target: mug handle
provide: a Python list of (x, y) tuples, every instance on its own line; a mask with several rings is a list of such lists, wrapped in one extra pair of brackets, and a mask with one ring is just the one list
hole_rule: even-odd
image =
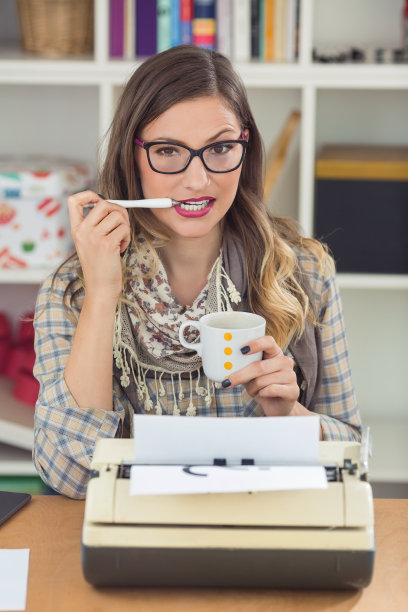
[(186, 321), (181, 324), (179, 331), (179, 338), (180, 342), (184, 347), (197, 352), (197, 354), (202, 358), (202, 345), (201, 341), (197, 343), (190, 343), (185, 340), (184, 335), (184, 329), (190, 326), (194, 327), (200, 331), (200, 322), (192, 321)]

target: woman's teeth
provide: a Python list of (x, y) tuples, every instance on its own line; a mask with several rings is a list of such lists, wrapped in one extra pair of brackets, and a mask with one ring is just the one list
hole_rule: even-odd
[(184, 202), (179, 204), (180, 208), (184, 210), (190, 211), (201, 210), (205, 208), (209, 204), (210, 200), (204, 200), (199, 203), (195, 203), (191, 204)]

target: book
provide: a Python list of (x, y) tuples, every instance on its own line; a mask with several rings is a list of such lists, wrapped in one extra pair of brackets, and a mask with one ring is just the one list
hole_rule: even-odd
[(234, 0), (232, 14), (232, 56), (235, 61), (249, 61), (251, 54), (250, 44), (251, 38), (251, 0)]
[(150, 56), (155, 54), (157, 50), (157, 4), (156, 0), (137, 0), (136, 5), (136, 55), (142, 57)]
[(274, 40), (274, 59), (276, 62), (280, 62), (284, 61), (285, 57), (285, 47), (286, 25), (286, 0), (274, 0), (275, 4), (275, 14), (274, 29), (275, 33)]
[(109, 49), (110, 57), (115, 58), (123, 58), (124, 52), (124, 0), (110, 0), (109, 9), (110, 22), (109, 41)]
[(180, 0), (171, 0), (171, 15), (170, 19), (171, 23), (170, 30), (170, 43), (171, 47), (177, 46), (181, 44), (181, 19), (180, 4)]
[(215, 8), (215, 0), (194, 0), (193, 29), (193, 43), (194, 45), (209, 49), (215, 49), (216, 45), (216, 31)]
[(301, 0), (296, 0), (295, 23), (295, 59), (297, 60), (299, 59), (300, 47), (300, 4)]
[(231, 5), (233, 0), (216, 0), (216, 36), (217, 40), (216, 45), (217, 51), (228, 57), (231, 57)]
[(193, 40), (193, 32), (192, 28), (193, 16), (193, 0), (180, 0), (180, 26), (181, 44), (192, 44)]
[(275, 4), (276, 0), (264, 0), (264, 21), (263, 19), (264, 31), (263, 59), (270, 61), (274, 60), (275, 56)]
[(265, 11), (266, 13), (265, 4), (265, 0), (260, 0), (259, 13), (259, 57), (262, 61), (264, 59), (265, 51)]
[(296, 0), (287, 0), (286, 13), (286, 41), (285, 58), (287, 62), (295, 62), (295, 44), (296, 22)]
[(260, 56), (260, 38), (261, 14), (260, 16), (262, 0), (251, 0), (251, 59), (258, 59)]
[(136, 39), (135, 41), (136, 31), (136, 0), (125, 0), (124, 9), (124, 50), (123, 57), (128, 60), (133, 60), (135, 57)]
[(167, 50), (171, 45), (171, 0), (157, 0), (157, 52), (161, 52)]

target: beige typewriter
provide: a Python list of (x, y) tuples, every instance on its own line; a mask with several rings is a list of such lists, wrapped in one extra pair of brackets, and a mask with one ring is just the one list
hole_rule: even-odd
[[(85, 579), (95, 585), (252, 587), (317, 589), (358, 589), (368, 585), (372, 577), (375, 547), (372, 491), (368, 479), (368, 430), (362, 443), (344, 442), (317, 442), (318, 462), (323, 466), (327, 479), (326, 487), (321, 489), (282, 490), (201, 494), (130, 495), (130, 468), (141, 460), (135, 454), (135, 440), (101, 439), (96, 444), (87, 493), (82, 538), (82, 564)], [(145, 447), (157, 449), (157, 464), (163, 461), (159, 451), (165, 452), (166, 438), (160, 437), (163, 443)], [(259, 426), (275, 419), (240, 419), (247, 422), (257, 421)], [(243, 463), (252, 463), (246, 447)], [(218, 456), (212, 459), (219, 465), (226, 461)], [(159, 418), (193, 420), (185, 417), (152, 417)], [(236, 419), (217, 419), (230, 422)]]

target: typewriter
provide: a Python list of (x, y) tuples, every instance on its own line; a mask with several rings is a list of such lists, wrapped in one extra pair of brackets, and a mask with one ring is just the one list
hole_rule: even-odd
[(375, 545), (372, 490), (368, 480), (369, 431), (361, 443), (345, 442), (318, 442), (318, 461), (324, 467), (328, 481), (326, 488), (313, 490), (291, 490), (181, 495), (130, 495), (130, 471), (134, 462), (134, 439), (100, 439), (96, 445), (86, 499), (81, 548), (83, 573), (87, 581), (94, 585), (141, 586), (250, 587), (304, 589), (358, 589), (369, 585), (373, 572)]

